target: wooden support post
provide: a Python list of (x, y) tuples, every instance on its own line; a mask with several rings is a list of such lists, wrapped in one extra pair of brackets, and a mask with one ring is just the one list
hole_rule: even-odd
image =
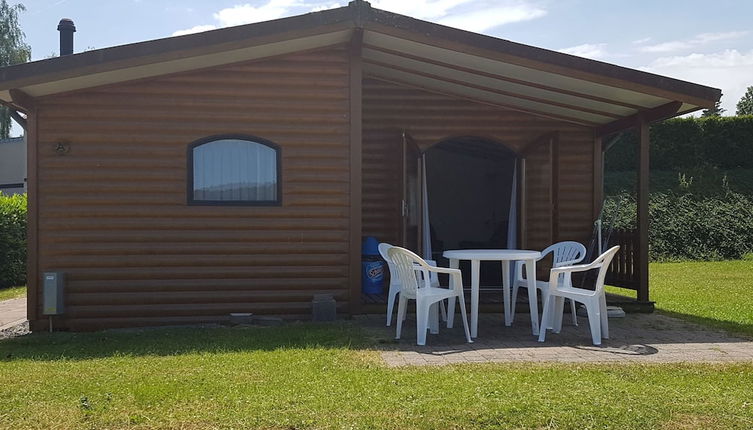
[(349, 216), (350, 220), (349, 273), (350, 294), (349, 303), (350, 315), (361, 313), (361, 251), (362, 229), (362, 80), (363, 76), (362, 57), (363, 28), (354, 28), (349, 51), (350, 73), (350, 109), (349, 113), (350, 125), (349, 145), (350, 149), (350, 207)]
[(39, 312), (41, 299), (40, 286), (41, 274), (39, 270), (39, 253), (38, 230), (39, 220), (38, 173), (38, 116), (36, 108), (27, 109), (27, 125), (26, 134), (27, 156), (27, 317), (32, 331), (43, 330), (38, 324), (41, 317)]
[(649, 245), (648, 241), (649, 237), (648, 233), (649, 223), (649, 181), (650, 177), (649, 162), (649, 147), (650, 143), (649, 128), (649, 123), (643, 116), (639, 116), (637, 125), (639, 133), (638, 168), (637, 215), (638, 239), (638, 258), (637, 265), (638, 285), (637, 298), (638, 302), (649, 302), (649, 255), (648, 251)]

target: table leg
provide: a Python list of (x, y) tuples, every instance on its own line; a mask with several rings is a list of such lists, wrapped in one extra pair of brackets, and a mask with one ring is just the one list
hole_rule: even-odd
[(531, 316), (532, 332), (535, 336), (539, 334), (538, 304), (537, 301), (536, 274), (535, 260), (531, 259), (532, 260), (525, 260), (526, 268), (526, 275), (528, 286), (529, 303)]
[[(454, 324), (455, 306), (455, 297), (448, 298), (447, 319), (447, 327), (452, 329)], [(459, 269), (459, 260), (455, 259), (449, 259), (449, 267), (455, 269)], [(453, 288), (453, 285), (449, 285), (449, 288)], [(449, 281), (452, 282), (452, 277)]]
[(472, 278), (471, 289), (471, 312), (470, 333), (472, 338), (477, 338), (479, 303), (480, 273), (480, 260), (471, 260), (471, 274)]
[(510, 287), (511, 289), (510, 275), (510, 261), (504, 259), (501, 263), (502, 267), (503, 289), (503, 298), (504, 320), (506, 326), (511, 326), (512, 322), (511, 301), (511, 294)]

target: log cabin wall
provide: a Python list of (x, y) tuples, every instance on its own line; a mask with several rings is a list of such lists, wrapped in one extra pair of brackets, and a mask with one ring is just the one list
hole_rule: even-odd
[[(308, 318), (313, 293), (332, 293), (340, 311), (347, 312), (349, 296), (349, 65), (345, 49), (330, 49), (109, 86), (39, 99), (38, 130), (39, 272), (57, 270), (66, 272), (66, 314), (55, 322), (57, 328), (89, 330), (113, 327), (218, 322), (234, 311)], [(282, 206), (277, 207), (187, 206), (187, 145), (200, 138), (227, 133), (246, 134), (270, 140), (281, 147)], [(47, 326), (39, 305), (31, 323), (38, 330)], [(53, 150), (57, 142), (69, 142), (71, 152), (60, 156)]]
[[(365, 79), (363, 89), (363, 234), (398, 243), (401, 222), (400, 205), (400, 142), (402, 129), (408, 132), (424, 150), (432, 145), (450, 137), (467, 136), (486, 137), (503, 143), (514, 151), (519, 151), (546, 133), (557, 131), (558, 159), (558, 179), (551, 181), (552, 168), (536, 149), (527, 165), (528, 173), (535, 175), (527, 187), (529, 208), (526, 226), (529, 239), (525, 246), (532, 249), (542, 249), (557, 240), (574, 240), (585, 242), (590, 239), (593, 219), (593, 135), (590, 129), (580, 126), (407, 87), (374, 79)], [(557, 188), (559, 213), (555, 220), (552, 217), (549, 193), (553, 182)]]

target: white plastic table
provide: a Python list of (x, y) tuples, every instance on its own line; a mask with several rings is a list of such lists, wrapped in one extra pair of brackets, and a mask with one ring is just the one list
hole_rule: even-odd
[[(511, 262), (520, 260), (525, 261), (528, 286), (529, 302), (533, 335), (538, 335), (539, 331), (538, 310), (536, 286), (536, 277), (531, 275), (536, 273), (536, 261), (542, 254), (538, 251), (507, 249), (471, 249), (467, 250), (448, 250), (443, 252), (443, 256), (449, 259), (451, 268), (458, 268), (460, 260), (471, 260), (471, 320), (470, 327), (471, 337), (477, 337), (480, 281), (480, 261), (500, 261), (502, 267), (503, 289), (503, 302), (505, 325), (510, 326), (512, 322), (511, 302), (510, 298), (512, 281), (510, 277), (511, 271)], [(454, 300), (449, 300), (448, 317), (454, 314)]]

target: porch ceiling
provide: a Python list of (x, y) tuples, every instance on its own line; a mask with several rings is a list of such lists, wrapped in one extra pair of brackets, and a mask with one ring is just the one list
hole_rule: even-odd
[[(365, 75), (374, 78), (463, 98), (484, 102), (502, 107), (592, 127), (598, 127), (676, 101), (675, 98), (663, 97), (618, 86), (607, 85), (535, 68), (523, 66), (510, 62), (404, 39), (376, 31), (364, 30), (362, 54)], [(683, 103), (677, 112), (688, 112), (704, 107), (691, 103)]]

